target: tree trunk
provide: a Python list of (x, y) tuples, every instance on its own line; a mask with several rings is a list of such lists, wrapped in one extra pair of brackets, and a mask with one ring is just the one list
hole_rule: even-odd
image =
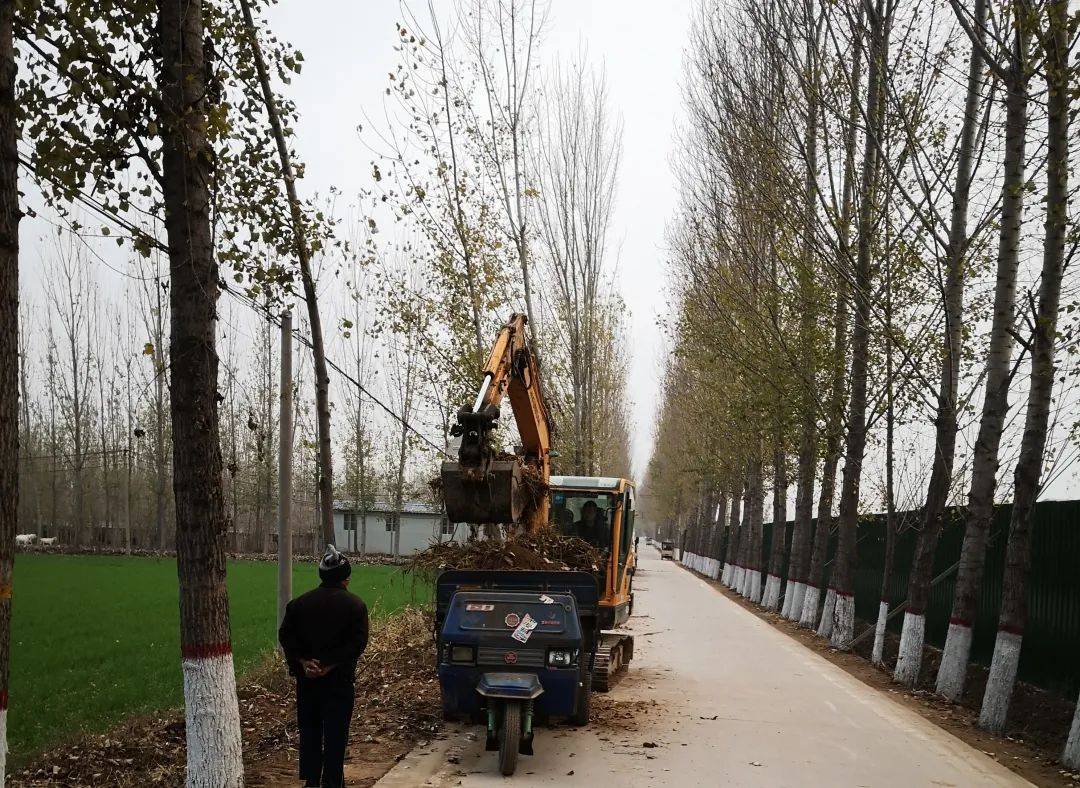
[(803, 594), (803, 602), (799, 614), (799, 625), (803, 627), (813, 627), (817, 625), (827, 553), (828, 541), (833, 519), (832, 513), (835, 490), (835, 478), (840, 452), (840, 426), (837, 422), (835, 432), (830, 431), (827, 437), (827, 447), (820, 491), (816, 524), (813, 529), (813, 546)]
[(76, 547), (82, 546), (85, 535), (85, 494), (83, 468), (84, 462), (84, 453), (82, 429), (83, 415), (82, 402), (83, 392), (80, 386), (79, 373), (79, 354), (77, 334), (72, 333), (69, 341), (72, 364), (72, 377), (73, 467), (75, 500), (74, 525), (74, 540)]
[(730, 588), (734, 588), (737, 575), (739, 557), (740, 517), (743, 488), (743, 484), (738, 484), (732, 491), (730, 501), (730, 514), (728, 522), (729, 535), (725, 551), (724, 567), (721, 581)]
[(861, 173), (858, 248), (853, 279), (854, 321), (852, 339), (851, 388), (847, 416), (847, 435), (838, 527), (838, 545), (830, 585), (835, 594), (835, 608), (830, 641), (835, 648), (848, 649), (853, 636), (854, 620), (854, 580), (859, 494), (866, 439), (867, 378), (870, 349), (870, 302), (873, 286), (871, 259), (879, 147), (883, 113), (882, 74), (888, 51), (888, 21), (885, 17), (885, 4), (893, 0), (877, 0), (869, 21), (869, 57), (867, 114), (868, 122)]
[(809, 69), (806, 91), (807, 107), (804, 145), (806, 161), (806, 170), (804, 183), (801, 262), (798, 274), (800, 306), (799, 349), (800, 360), (806, 365), (799, 390), (799, 405), (801, 417), (797, 466), (795, 521), (793, 530), (791, 563), (789, 567), (787, 616), (791, 617), (797, 599), (799, 612), (804, 598), (809, 541), (811, 527), (815, 477), (817, 462), (817, 415), (816, 392), (812, 390), (815, 377), (815, 355), (813, 347), (816, 317), (815, 277), (814, 262), (817, 213), (817, 159), (819, 111), (818, 104), (817, 31), (812, 38), (808, 36), (806, 53)]
[(1068, 194), (1070, 86), (1068, 53), (1068, 0), (1050, 0), (1046, 7), (1045, 65), (1047, 86), (1047, 179), (1043, 258), (1031, 362), (1030, 391), (1020, 452), (1014, 475), (1014, 499), (1007, 546), (1001, 610), (995, 647), (979, 720), (980, 727), (999, 734), (1004, 728), (1011, 694), (1014, 685), (1027, 614), (1027, 579), (1030, 566), (1031, 517), (1040, 487), (1054, 379), (1056, 330), (1066, 244)]
[(19, 408), (18, 376), (19, 362), (19, 225), (22, 214), (19, 206), (18, 175), (18, 109), (15, 98), (16, 65), (13, 38), (15, 3), (11, 0), (0, 0), (0, 786), (6, 773), (8, 693), (10, 682), (12, 591), (18, 512), (19, 487), (18, 482), (19, 456), (18, 414)]
[(158, 0), (158, 24), (162, 110), (160, 121), (163, 161), (163, 190), (170, 265), (171, 342), (170, 351), (174, 484), (181, 641), (186, 716), (187, 784), (191, 787), (221, 788), (243, 785), (240, 726), (230, 637), (224, 542), (227, 524), (223, 498), (216, 391), (218, 365), (215, 324), (218, 276), (212, 248), (209, 185), (212, 181), (211, 153), (205, 135), (207, 120), (202, 1), (192, 0), (184, 4)]
[(935, 449), (930, 479), (908, 587), (908, 599), (894, 679), (910, 686), (916, 684), (920, 670), (925, 628), (925, 608), (928, 601), (935, 552), (943, 525), (943, 514), (951, 488), (958, 425), (956, 413), (962, 348), (962, 324), (965, 254), (968, 241), (967, 222), (974, 147), (984, 66), (982, 33), (986, 19), (986, 0), (975, 0), (973, 26), (979, 39), (971, 48), (964, 113), (960, 134), (947, 254), (944, 296), (945, 326), (936, 419)]
[(154, 437), (155, 465), (155, 521), (159, 550), (165, 550), (167, 545), (166, 516), (166, 467), (165, 424), (165, 395), (166, 373), (165, 351), (162, 346), (164, 338), (164, 330), (161, 324), (163, 312), (161, 298), (162, 291), (160, 278), (155, 280), (158, 311), (155, 319), (158, 330), (153, 357), (155, 364), (155, 433)]
[(710, 576), (715, 580), (719, 580), (722, 574), (723, 560), (721, 549), (727, 524), (729, 496), (727, 492), (721, 488), (716, 509), (718, 519), (715, 526), (709, 554), (713, 562), (713, 566)]
[(764, 500), (763, 487), (763, 466), (760, 449), (760, 440), (758, 440), (754, 458), (751, 462), (749, 470), (748, 497), (749, 533), (747, 557), (745, 564), (747, 568), (747, 576), (742, 592), (743, 596), (755, 603), (760, 601), (762, 592), (761, 566), (762, 562), (762, 533)]
[(773, 474), (772, 539), (767, 582), (762, 604), (767, 609), (776, 611), (780, 606), (781, 600), (782, 566), (785, 552), (787, 497), (787, 471), (782, 439), (778, 432), (774, 440), (773, 455)]
[(890, 605), (889, 589), (893, 567), (897, 533), (896, 526), (894, 484), (894, 451), (895, 439), (894, 377), (892, 261), (887, 251), (885, 269), (885, 339), (886, 375), (886, 538), (878, 616), (871, 658), (872, 664), (883, 666), (883, 653), (887, 621)]
[(957, 701), (963, 693), (973, 634), (972, 630), (985, 563), (986, 546), (993, 517), (1000, 444), (1009, 407), (1008, 400), (1014, 342), (1017, 277), (1022, 218), (1024, 209), (1028, 87), (1025, 71), (1028, 35), (1022, 25), (1014, 38), (1007, 79), (1004, 174), (993, 316), (989, 349), (985, 365), (986, 385), (978, 435), (973, 451), (972, 470), (964, 537), (949, 627), (935, 690), (949, 700)]
[[(846, 270), (837, 277), (831, 361), (831, 377), (825, 427), (826, 444), (818, 506), (817, 526), (814, 530), (812, 551), (810, 546), (811, 523), (806, 523), (800, 552), (797, 557), (797, 574), (800, 579), (789, 615), (803, 627), (813, 627), (818, 620), (818, 611), (834, 502), (836, 474), (840, 458), (844, 426), (845, 375), (847, 370), (847, 334), (849, 303), (849, 293)], [(863, 50), (861, 32), (856, 28), (851, 74), (847, 130), (845, 134), (844, 174), (838, 234), (842, 246), (841, 267), (851, 258), (849, 242), (857, 176), (855, 160), (859, 114), (859, 95)], [(864, 15), (860, 5), (859, 19)], [(796, 556), (793, 552), (791, 561), (796, 562)]]
[(310, 261), (310, 251), (302, 209), (295, 187), (295, 176), (275, 100), (248, 0), (240, 0), (248, 32), (270, 126), (276, 143), (282, 175), (289, 204), (295, 249), (299, 266), (310, 328), (316, 393), (316, 408), (318, 437), (320, 538), (322, 542), (320, 548), (334, 541), (333, 510), (333, 476), (330, 408), (328, 392), (329, 382), (320, 312)]

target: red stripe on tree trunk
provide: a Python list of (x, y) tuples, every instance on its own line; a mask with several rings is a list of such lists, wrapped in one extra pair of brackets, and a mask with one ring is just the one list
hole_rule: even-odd
[(196, 660), (205, 659), (227, 655), (231, 653), (231, 645), (228, 641), (219, 643), (201, 644), (183, 646), (181, 650), (183, 658)]
[(833, 589), (836, 595), (842, 597), (849, 598), (854, 595), (851, 593), (842, 591), (837, 589)]
[(948, 624), (953, 625), (962, 626), (968, 628), (972, 627), (972, 621), (957, 617), (951, 617)]
[(1003, 625), (999, 625), (998, 632), (1002, 632), (1023, 637), (1024, 632), (1024, 628), (1021, 626)]
[(0, 692), (0, 711), (5, 711), (8, 707), (8, 690), (4, 690)]

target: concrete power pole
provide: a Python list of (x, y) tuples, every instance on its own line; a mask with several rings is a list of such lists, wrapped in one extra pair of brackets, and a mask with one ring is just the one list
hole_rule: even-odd
[(292, 370), (292, 320), (290, 312), (284, 312), (281, 321), (281, 368), (279, 446), (279, 501), (278, 524), (278, 592), (277, 619), (279, 626), (284, 615), (286, 606), (292, 596), (292, 532), (291, 527), (292, 491)]

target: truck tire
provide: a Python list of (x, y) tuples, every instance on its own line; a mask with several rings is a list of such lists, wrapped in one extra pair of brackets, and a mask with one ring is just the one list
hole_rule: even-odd
[(584, 726), (589, 723), (591, 690), (592, 686), (592, 673), (585, 664), (582, 669), (581, 674), (581, 682), (582, 686), (574, 712), (571, 718), (572, 723), (576, 726)]
[(502, 727), (499, 745), (499, 768), (502, 775), (511, 776), (515, 771), (521, 736), (521, 704), (517, 701), (505, 701), (503, 711)]

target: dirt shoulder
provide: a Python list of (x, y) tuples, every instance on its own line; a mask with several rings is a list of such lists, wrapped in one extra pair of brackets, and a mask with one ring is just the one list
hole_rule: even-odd
[[(888, 694), (893, 699), (1035, 784), (1047, 786), (1080, 786), (1080, 775), (1066, 772), (1058, 761), (1072, 715), (1072, 704), (1035, 687), (1020, 683), (1011, 708), (1007, 735), (1000, 738), (977, 728), (978, 706), (985, 681), (986, 670), (974, 665), (963, 702), (957, 704), (946, 702), (933, 693), (933, 681), (941, 651), (927, 648), (918, 690), (908, 690), (893, 682), (890, 671), (873, 665), (869, 660), (871, 638), (867, 639), (852, 652), (841, 652), (829, 647), (828, 642), (814, 633), (745, 599), (711, 578), (692, 572), (726, 597), (868, 685)], [(886, 644), (884, 658), (887, 665), (895, 663), (898, 638), (892, 637)], [(858, 622), (857, 632), (868, 625), (864, 622)]]

